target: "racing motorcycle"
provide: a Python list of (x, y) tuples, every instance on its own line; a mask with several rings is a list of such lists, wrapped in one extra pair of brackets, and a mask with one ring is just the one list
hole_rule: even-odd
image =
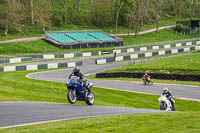
[(93, 83), (88, 83), (88, 89), (85, 88), (83, 82), (79, 82), (79, 78), (76, 76), (75, 76), (71, 78), (67, 84), (68, 91), (67, 96), (68, 101), (72, 104), (74, 104), (77, 100), (80, 101), (84, 101), (89, 105), (93, 105), (95, 101), (95, 97), (93, 93), (90, 91), (89, 90), (93, 87)]
[[(161, 95), (161, 96), (158, 100), (160, 104), (160, 110), (173, 111), (175, 111), (175, 107), (173, 108), (171, 103), (165, 95)], [(175, 103), (175, 100), (171, 99), (173, 100), (173, 103)]]
[(147, 82), (145, 77), (142, 77), (142, 82), (143, 80), (144, 85), (153, 85), (153, 82), (150, 77), (147, 78)]

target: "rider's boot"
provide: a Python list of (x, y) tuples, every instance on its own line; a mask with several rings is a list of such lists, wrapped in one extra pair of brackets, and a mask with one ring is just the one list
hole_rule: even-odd
[(90, 87), (89, 89), (87, 85), (86, 88), (88, 91), (89, 92), (91, 92)]
[(170, 101), (172, 105), (172, 111), (175, 111), (174, 103), (172, 99), (170, 99)]
[(89, 89), (88, 84), (84, 84), (84, 87), (89, 91), (87, 92), (91, 92), (90, 87)]

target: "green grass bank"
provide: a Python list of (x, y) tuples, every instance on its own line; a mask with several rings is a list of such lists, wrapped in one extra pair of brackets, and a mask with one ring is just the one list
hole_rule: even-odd
[[(24, 42), (8, 43), (0, 44), (0, 53), (3, 54), (21, 54), (40, 53), (56, 53), (54, 52), (60, 53), (64, 52), (83, 51), (96, 51), (111, 50), (116, 48), (106, 48), (82, 49), (69, 49), (63, 50), (55, 47), (49, 44), (42, 40), (38, 40), (36, 41)], [(124, 46), (126, 46), (130, 45), (134, 46), (134, 44), (139, 44), (152, 43), (153, 46), (153, 43), (157, 42), (168, 41), (186, 39), (195, 38), (199, 38), (200, 36), (200, 34), (194, 35), (186, 35), (184, 36), (171, 31), (172, 30), (162, 30), (158, 33), (155, 32), (142, 35), (141, 35), (136, 38), (132, 36), (123, 36)], [(165, 43), (168, 44), (167, 42)]]
[(191, 54), (185, 55), (172, 57), (170, 58), (162, 59), (149, 62), (146, 62), (138, 64), (131, 65), (125, 66), (110, 70), (106, 71), (107, 72), (144, 72), (146, 71), (150, 73), (167, 73), (186, 74), (200, 74), (200, 67), (199, 69), (200, 63), (200, 52), (194, 52)]

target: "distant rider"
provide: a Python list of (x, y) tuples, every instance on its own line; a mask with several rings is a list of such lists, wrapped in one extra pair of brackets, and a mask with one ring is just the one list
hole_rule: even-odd
[(90, 89), (88, 87), (88, 81), (85, 77), (85, 76), (81, 71), (80, 73), (80, 68), (79, 67), (75, 67), (73, 70), (72, 74), (69, 75), (69, 79), (71, 79), (72, 76), (76, 76), (79, 77), (79, 82), (83, 82), (83, 86), (90, 92)]
[(151, 82), (148, 80), (150, 79), (150, 75), (149, 75), (146, 73), (145, 73), (142, 78), (144, 82), (145, 86), (147, 82)]
[(169, 101), (171, 102), (172, 106), (172, 110), (175, 110), (174, 105), (174, 103), (172, 99), (173, 98), (172, 94), (167, 87), (164, 87), (162, 91), (162, 95), (166, 96)]

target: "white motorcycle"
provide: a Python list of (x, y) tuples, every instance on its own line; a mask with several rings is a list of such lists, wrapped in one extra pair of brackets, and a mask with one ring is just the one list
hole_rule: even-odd
[[(161, 95), (161, 96), (158, 100), (160, 104), (160, 110), (173, 111), (175, 111), (175, 107), (173, 108), (171, 103), (165, 95)], [(172, 98), (173, 102), (174, 104), (175, 102)]]

